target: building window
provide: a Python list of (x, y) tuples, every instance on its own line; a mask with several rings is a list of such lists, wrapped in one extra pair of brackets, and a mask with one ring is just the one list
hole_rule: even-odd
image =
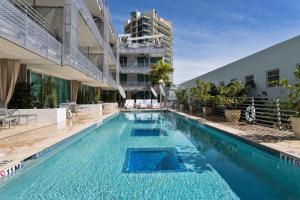
[(127, 82), (127, 74), (120, 74), (120, 81), (123, 82)]
[(137, 59), (138, 63), (138, 67), (145, 67), (148, 63), (148, 58), (146, 57), (138, 57)]
[(254, 75), (249, 75), (245, 77), (245, 82), (246, 86), (250, 86), (254, 85)]
[(274, 70), (267, 71), (266, 74), (267, 87), (275, 87), (279, 85), (280, 77), (280, 73), (279, 69), (272, 69)]
[(224, 81), (220, 81), (222, 82), (219, 82), (220, 87), (221, 86), (225, 86), (225, 82)]
[(120, 57), (119, 60), (121, 67), (127, 67), (127, 57)]

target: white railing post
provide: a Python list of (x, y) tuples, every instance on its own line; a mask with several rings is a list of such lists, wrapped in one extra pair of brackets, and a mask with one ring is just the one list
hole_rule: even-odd
[(276, 105), (277, 117), (278, 129), (281, 130), (282, 130), (281, 116), (280, 107), (280, 100), (278, 99), (276, 99)]
[[(254, 97), (251, 97), (251, 104), (255, 109), (255, 102)], [(256, 124), (256, 113), (253, 121), (253, 124)]]

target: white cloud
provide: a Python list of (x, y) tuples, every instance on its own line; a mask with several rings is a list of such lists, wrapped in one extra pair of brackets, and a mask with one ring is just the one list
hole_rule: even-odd
[[(185, 26), (182, 30), (177, 26), (178, 31), (175, 40), (174, 66), (175, 70), (174, 75), (174, 83), (177, 84), (181, 83), (196, 77), (244, 57), (271, 46), (297, 35), (300, 31), (299, 26), (291, 26), (291, 28), (283, 30), (279, 27), (269, 27), (268, 30), (249, 30), (242, 28), (228, 29), (216, 34), (215, 30), (211, 30), (207, 27), (204, 27), (193, 29), (195, 31), (190, 31), (189, 26)], [(196, 33), (200, 30), (199, 34)]]

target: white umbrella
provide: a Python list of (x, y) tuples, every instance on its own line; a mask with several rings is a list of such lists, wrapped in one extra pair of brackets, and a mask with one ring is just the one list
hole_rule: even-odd
[(151, 91), (153, 95), (157, 98), (157, 94), (153, 87), (151, 87)]
[(118, 88), (119, 92), (123, 99), (126, 99), (126, 94), (123, 88), (124, 87), (119, 86)]
[(166, 95), (165, 89), (165, 85), (163, 81), (164, 80), (161, 80), (159, 82), (159, 86), (160, 92), (165, 98)]

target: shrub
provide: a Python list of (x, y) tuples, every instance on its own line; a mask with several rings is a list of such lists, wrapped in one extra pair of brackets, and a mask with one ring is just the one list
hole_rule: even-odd
[(188, 96), (187, 97), (188, 93), (188, 90), (186, 89), (177, 89), (179, 90), (175, 91), (176, 97), (179, 104), (184, 104)]
[(298, 67), (294, 74), (296, 78), (296, 80), (294, 84), (289, 83), (289, 81), (287, 80), (281, 80), (280, 82), (280, 86), (285, 87), (288, 91), (289, 107), (296, 111), (296, 117), (300, 117), (300, 99), (299, 101), (300, 95), (300, 67)]
[(33, 83), (20, 82), (16, 84), (14, 92), (11, 100), (8, 105), (8, 108), (13, 109), (30, 109), (36, 106), (36, 98), (34, 95), (34, 90)]
[(218, 89), (218, 93), (219, 93), (216, 98), (216, 102), (218, 105), (227, 109), (237, 109), (239, 105), (240, 105), (246, 100), (245, 91), (245, 87), (243, 83), (239, 81), (237, 81), (232, 83), (231, 83), (226, 86), (219, 86)]
[(192, 88), (190, 92), (192, 97), (196, 100), (198, 100), (205, 103), (205, 105), (209, 102), (214, 102), (215, 100), (216, 94), (217, 96), (217, 91), (215, 85), (209, 82), (201, 80), (199, 80), (196, 82), (196, 86)]

